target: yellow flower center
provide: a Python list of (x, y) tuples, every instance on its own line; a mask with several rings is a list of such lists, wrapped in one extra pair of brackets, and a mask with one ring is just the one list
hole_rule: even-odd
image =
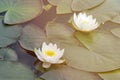
[(46, 52), (45, 50), (45, 54), (50, 57), (52, 57), (56, 55), (56, 53), (55, 52), (51, 50), (47, 50)]

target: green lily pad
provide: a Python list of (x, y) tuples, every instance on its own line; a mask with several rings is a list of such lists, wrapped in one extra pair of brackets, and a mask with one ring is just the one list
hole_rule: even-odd
[(17, 41), (19, 37), (21, 34), (22, 29), (19, 25), (7, 26), (9, 25), (4, 25), (2, 22), (3, 17), (0, 17), (0, 47), (5, 47)]
[(0, 3), (0, 12), (5, 12), (6, 11), (4, 19), (4, 22), (8, 24), (13, 24), (22, 23), (30, 20), (34, 18), (39, 15), (42, 11), (42, 0), (1, 0)]
[(63, 14), (68, 13), (72, 13), (71, 7), (70, 6), (72, 2), (72, 0), (63, 0), (58, 2), (60, 3), (57, 5), (57, 14)]
[(120, 15), (118, 13), (111, 21), (119, 24), (120, 22)]
[(53, 5), (57, 6), (56, 11), (57, 14), (63, 14), (68, 13), (72, 13), (71, 6), (70, 8), (72, 1), (73, 0), (61, 0), (63, 1), (55, 0), (48, 0), (49, 3)]
[(64, 38), (73, 36), (73, 31), (70, 29), (71, 28), (63, 24), (58, 23), (54, 23), (50, 22), (52, 23), (48, 23), (46, 27), (46, 31), (48, 39), (49, 38), (54, 38), (58, 39), (56, 38), (60, 39), (64, 39)]
[(80, 11), (93, 8), (99, 5), (103, 5), (101, 4), (104, 3), (105, 0), (73, 0), (71, 7), (73, 11)]
[(38, 26), (32, 25), (28, 25), (24, 28), (21, 36), (19, 41), (22, 47), (26, 49), (31, 50), (32, 50), (33, 52), (34, 48), (38, 48), (42, 46), (40, 45), (44, 42), (48, 42), (59, 43), (57, 44), (62, 43), (67, 43), (73, 45), (71, 44), (78, 45), (79, 43), (75, 38), (73, 35), (73, 31), (69, 29), (71, 28), (70, 27), (63, 25), (65, 24), (55, 23), (48, 23), (46, 27), (46, 34), (43, 29), (39, 28)]
[(110, 21), (109, 21), (104, 24), (100, 25), (98, 29), (94, 30), (101, 33), (107, 33), (111, 35), (113, 34), (111, 33), (113, 29), (118, 28), (120, 27), (120, 25)]
[(42, 80), (44, 79), (38, 78), (34, 79), (37, 80)]
[(48, 0), (49, 3), (58, 7), (57, 8), (56, 10), (58, 15), (59, 14), (72, 13), (72, 11), (80, 11), (92, 8), (97, 6), (104, 2), (104, 0), (91, 0), (93, 1), (85, 0), (61, 0), (63, 1), (55, 0)]
[(120, 38), (120, 28), (114, 28), (116, 29), (112, 29), (111, 32), (116, 36)]
[(26, 25), (23, 29), (23, 31), (19, 41), (20, 45), (24, 48), (28, 50), (29, 50), (33, 51), (35, 47), (36, 48), (39, 48), (43, 42), (47, 42), (46, 37), (46, 36), (43, 30), (37, 26), (32, 24), (28, 24), (30, 25)]
[(56, 6), (59, 4), (58, 0), (48, 0), (49, 3)]
[(66, 25), (61, 23), (51, 22), (52, 23), (48, 23), (46, 27), (46, 31), (47, 37), (49, 40), (54, 42), (55, 40), (55, 42), (64, 43), (72, 44), (76, 45), (80, 43), (75, 39), (73, 32), (74, 34), (74, 32), (71, 28)]
[(17, 61), (18, 59), (17, 55), (16, 55), (15, 51), (9, 48), (4, 48), (0, 49), (0, 60), (9, 61)]
[[(83, 42), (83, 44), (87, 49), (77, 47), (77, 46), (75, 47), (71, 46), (73, 47), (67, 46), (66, 49), (67, 47), (66, 51), (66, 56), (69, 60), (68, 63), (72, 66), (76, 67), (83, 70), (95, 72), (101, 72), (108, 71), (120, 68), (120, 58), (119, 60), (120, 56), (120, 39), (116, 37), (111, 34), (99, 32), (92, 32), (88, 34), (85, 34), (81, 32), (77, 31), (76, 33), (75, 31), (75, 35), (82, 44)], [(68, 47), (69, 49), (69, 51), (67, 51)]]
[(111, 21), (118, 23), (120, 23), (120, 14), (119, 16), (120, 11), (120, 7), (119, 6), (120, 0), (105, 0), (105, 2), (101, 5), (95, 8), (91, 9), (87, 11), (90, 15), (91, 14), (96, 18), (98, 18), (96, 19), (100, 22), (98, 23), (105, 23), (105, 22), (110, 20)]
[(34, 75), (32, 71), (27, 67), (19, 63), (15, 62), (4, 61), (0, 61), (0, 80), (34, 80)]
[(101, 77), (102, 78), (105, 80), (119, 80), (120, 78), (120, 69), (112, 71), (108, 72), (100, 73), (99, 74)]
[(81, 80), (79, 79), (84, 80), (103, 80), (96, 74), (92, 73), (79, 70), (71, 68), (72, 67), (64, 66), (60, 66), (56, 68), (47, 72), (40, 77), (44, 78), (46, 80)]

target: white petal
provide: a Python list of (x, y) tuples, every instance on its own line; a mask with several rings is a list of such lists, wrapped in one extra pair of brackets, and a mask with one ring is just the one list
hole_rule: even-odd
[[(42, 50), (41, 52), (40, 48), (35, 50), (35, 53), (39, 59), (43, 62), (43, 67), (47, 68), (48, 67), (52, 64), (58, 63), (58, 60), (60, 63), (59, 59), (63, 56), (64, 50), (65, 49), (60, 50), (59, 47), (58, 49), (56, 44), (49, 43), (48, 45), (44, 42), (42, 45)], [(46, 52), (47, 50), (51, 50), (55, 52), (57, 54), (52, 57), (49, 56), (45, 54), (45, 50)]]
[(43, 41), (42, 47), (43, 47), (48, 45), (44, 42)]
[(42, 46), (42, 53), (45, 53), (43, 52), (50, 49), (49, 43), (48, 45), (44, 42)]
[(56, 44), (53, 44), (52, 48), (51, 46), (51, 50), (52, 50), (56, 51), (57, 49), (57, 45)]
[(75, 24), (77, 20), (78, 19), (76, 14), (75, 12), (73, 17)]
[(43, 53), (39, 50), (41, 49), (37, 50), (35, 47), (34, 51), (37, 57), (40, 61), (44, 61), (44, 60), (40, 54), (41, 54)]
[(77, 29), (79, 26), (80, 22), (79, 17), (78, 18), (75, 12), (73, 18), (74, 24), (77, 26), (73, 26)]
[(58, 60), (56, 64), (59, 64), (64, 62), (66, 60)]
[(43, 53), (47, 48), (48, 50), (48, 45), (44, 42), (43, 41), (42, 48), (41, 47)]
[(57, 48), (57, 45), (55, 43), (54, 46), (55, 47)]
[(92, 15), (87, 16), (87, 14), (85, 13), (79, 13), (77, 16), (75, 12), (73, 16), (74, 18), (73, 17), (74, 23), (76, 26), (74, 26), (77, 30), (84, 31), (91, 31), (97, 28), (99, 25), (96, 24), (98, 24), (95, 18), (94, 19)]
[(91, 15), (88, 16), (89, 19), (93, 19), (93, 16)]
[(57, 48), (57, 46), (53, 45), (55, 44), (49, 43), (46, 48), (48, 50), (56, 50)]
[(62, 49), (59, 53), (58, 59), (59, 59), (63, 56), (64, 52), (64, 49)]
[(51, 65), (51, 63), (44, 62), (42, 65), (44, 68), (49, 68)]
[(49, 47), (53, 47), (53, 44), (51, 43), (48, 44)]
[(63, 53), (60, 53), (60, 54), (51, 59), (50, 62), (51, 63), (53, 64), (58, 63), (58, 62), (63, 55)]
[(78, 17), (82, 16), (82, 13), (80, 13), (79, 12)]

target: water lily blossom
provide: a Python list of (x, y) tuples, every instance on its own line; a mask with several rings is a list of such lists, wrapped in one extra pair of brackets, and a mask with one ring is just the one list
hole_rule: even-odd
[(77, 16), (76, 13), (74, 13), (73, 18), (73, 22), (75, 29), (80, 30), (78, 31), (88, 32), (96, 29), (96, 27), (97, 29), (99, 25), (95, 18), (94, 19), (92, 15), (87, 16), (85, 13), (79, 13)]
[(36, 49), (36, 47), (34, 51), (38, 59), (43, 62), (43, 66), (44, 68), (48, 68), (52, 65), (50, 64), (59, 64), (64, 62), (65, 60), (61, 59), (61, 57), (62, 57), (64, 53), (64, 49), (60, 50), (61, 49), (56, 47), (58, 46), (55, 44), (49, 43), (48, 46), (45, 42), (42, 44), (42, 48), (40, 49), (41, 48)]

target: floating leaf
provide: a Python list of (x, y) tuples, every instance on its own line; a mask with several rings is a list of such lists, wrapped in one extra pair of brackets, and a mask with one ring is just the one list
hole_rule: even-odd
[(30, 20), (34, 18), (40, 14), (42, 10), (42, 0), (1, 0), (0, 3), (0, 12), (5, 12), (6, 11), (5, 15), (4, 20), (5, 23), (10, 24), (22, 23)]
[(1, 61), (0, 62), (0, 80), (34, 80), (34, 75), (32, 71), (28, 68), (19, 63), (15, 62)]
[(46, 27), (46, 31), (47, 37), (50, 41), (54, 41), (64, 43), (75, 44), (73, 45), (78, 44), (80, 44), (78, 42), (73, 35), (73, 32), (71, 28), (66, 25), (65, 25), (61, 23), (54, 23), (56, 22), (52, 23), (53, 22), (49, 23), (48, 24)]
[(38, 78), (34, 79), (37, 80), (42, 80), (44, 79)]
[[(119, 6), (120, 0), (105, 0), (105, 2), (101, 5), (95, 8), (88, 10), (88, 13), (91, 14), (96, 18), (97, 18), (97, 19), (100, 23), (104, 23), (109, 20), (114, 22), (120, 23), (120, 22), (119, 18), (120, 18), (119, 12), (120, 14), (120, 7)], [(119, 22), (117, 21), (118, 20), (119, 20)]]
[(111, 21), (119, 24), (120, 22), (120, 15), (118, 13)]
[(70, 28), (62, 24), (58, 23), (48, 23), (48, 25), (46, 27), (46, 33), (41, 29), (37, 26), (33, 25), (27, 25), (23, 30), (23, 32), (21, 36), (19, 41), (22, 47), (26, 49), (31, 50), (32, 50), (33, 52), (34, 48), (38, 47), (39, 48), (43, 42), (49, 42), (51, 41), (59, 44), (60, 43), (65, 43), (72, 44), (76, 45), (80, 43), (75, 39), (73, 35), (73, 31), (70, 30)]
[(117, 38), (110, 34), (106, 33), (94, 32), (94, 33), (92, 32), (88, 34), (84, 34), (81, 32), (77, 31), (75, 34), (75, 35), (81, 43), (83, 43), (89, 50), (86, 49), (86, 50), (82, 48), (82, 49), (78, 47), (68, 47), (68, 46), (66, 47), (70, 50), (65, 53), (69, 55), (65, 55), (67, 56), (65, 57), (70, 56), (68, 57), (70, 61), (68, 62), (70, 63), (76, 67), (83, 70), (98, 72), (108, 71), (120, 68), (120, 58), (119, 60), (120, 56), (120, 39)]
[(58, 2), (60, 3), (57, 5), (57, 14), (63, 14), (68, 13), (72, 13), (71, 6), (70, 8), (72, 1), (73, 0), (63, 0)]
[(18, 59), (17, 55), (16, 54), (12, 49), (8, 48), (4, 48), (0, 49), (0, 60), (11, 61), (17, 61)]
[(56, 6), (58, 5), (60, 1), (58, 3), (58, 0), (48, 0), (49, 3)]
[[(79, 31), (75, 33), (75, 36), (79, 39), (82, 44), (83, 42), (83, 46), (84, 44), (86, 48), (90, 49), (88, 45), (89, 44), (94, 44), (93, 41), (94, 41), (94, 37), (92, 36), (96, 36), (96, 33), (93, 32), (89, 33), (79, 32)], [(79, 36), (79, 37), (78, 38), (78, 36)]]
[(105, 80), (119, 80), (120, 78), (120, 69), (112, 71), (108, 72), (100, 73), (98, 74)]
[(90, 9), (99, 5), (103, 3), (105, 0), (73, 0), (72, 5), (71, 6), (73, 11), (80, 11), (88, 9)]
[(82, 0), (61, 0), (63, 1), (55, 0), (48, 0), (49, 3), (53, 5), (57, 6), (57, 14), (63, 14), (68, 13), (72, 13), (72, 9), (74, 11), (81, 11), (87, 9), (89, 9), (99, 5), (105, 1), (103, 0), (91, 0), (93, 1), (84, 0), (80, 1)]
[(114, 28), (116, 29), (112, 29), (111, 32), (116, 36), (120, 38), (120, 28)]
[(119, 24), (114, 23), (110, 21), (109, 21), (104, 24), (100, 25), (98, 29), (94, 30), (101, 33), (107, 33), (111, 35), (112, 35), (111, 32), (112, 29), (119, 28), (120, 26)]
[(65, 66), (61, 66), (57, 68), (49, 71), (42, 75), (43, 76), (40, 76), (46, 80), (103, 80), (96, 74), (92, 73), (79, 70), (75, 69)]
[(53, 22), (49, 23), (48, 24), (46, 27), (46, 31), (48, 39), (49, 38), (57, 38), (62, 39), (73, 36), (73, 31), (67, 26), (63, 24), (57, 23), (51, 23)]
[(22, 28), (18, 25), (11, 26), (5, 25), (2, 23), (2, 19), (4, 18), (0, 17), (0, 47), (5, 47), (17, 41), (19, 37), (21, 34)]
[(40, 47), (42, 43), (47, 41), (46, 38), (46, 36), (42, 29), (35, 25), (31, 24), (26, 26), (23, 28), (23, 31), (19, 41), (21, 46), (26, 49), (33, 51), (35, 47), (36, 48), (39, 48)]
[(62, 1), (56, 0), (48, 0), (48, 2), (56, 6), (57, 6), (57, 10), (56, 8), (57, 14), (72, 13), (71, 6), (70, 8), (72, 1), (73, 0), (60, 0)]

